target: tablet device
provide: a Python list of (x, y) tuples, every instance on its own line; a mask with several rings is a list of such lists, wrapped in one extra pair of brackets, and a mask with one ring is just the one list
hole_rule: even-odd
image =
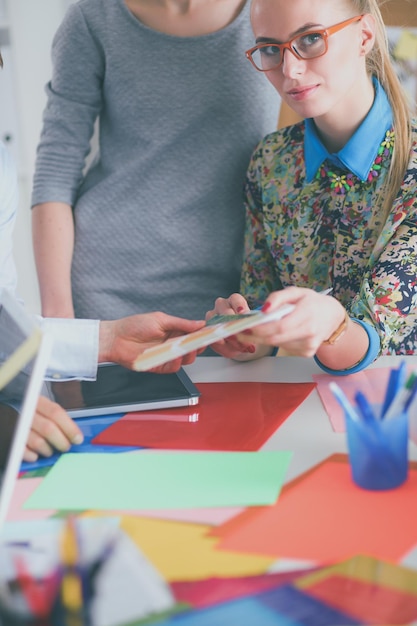
[(51, 399), (63, 406), (71, 417), (75, 418), (174, 407), (194, 405), (199, 402), (200, 393), (183, 369), (171, 374), (159, 374), (151, 372), (136, 372), (115, 364), (101, 364), (98, 368), (96, 381), (82, 381), (78, 380), (62, 381), (52, 381), (47, 383), (47, 393)]

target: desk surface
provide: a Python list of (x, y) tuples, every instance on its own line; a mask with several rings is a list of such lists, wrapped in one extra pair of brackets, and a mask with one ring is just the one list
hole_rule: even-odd
[[(291, 480), (334, 453), (347, 453), (345, 433), (335, 433), (317, 392), (314, 390), (307, 398), (276, 431), (262, 447), (266, 450), (289, 450), (293, 452), (292, 460), (286, 475), (286, 482)], [(312, 375), (323, 373), (313, 360), (291, 357), (266, 357), (258, 361), (240, 363), (219, 357), (199, 357), (194, 364), (184, 367), (194, 383), (225, 382), (312, 382)], [(370, 367), (376, 368), (397, 366), (403, 357), (382, 357)], [(402, 564), (417, 570), (417, 546), (403, 558)], [(274, 564), (274, 569), (290, 569), (296, 565), (283, 559)], [(417, 460), (417, 446), (410, 441), (410, 460)], [(404, 357), (407, 364), (417, 368), (417, 356), (415, 357)]]

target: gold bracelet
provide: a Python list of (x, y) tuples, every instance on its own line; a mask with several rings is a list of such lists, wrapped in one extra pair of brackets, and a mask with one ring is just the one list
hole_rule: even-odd
[(336, 343), (344, 333), (345, 332), (348, 325), (349, 320), (349, 316), (346, 310), (345, 309), (345, 314), (344, 318), (342, 322), (336, 330), (332, 333), (328, 339), (323, 341), (322, 343), (328, 345), (332, 345)]

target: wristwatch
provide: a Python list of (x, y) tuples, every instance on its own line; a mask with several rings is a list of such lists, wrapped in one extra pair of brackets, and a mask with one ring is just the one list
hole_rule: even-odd
[(332, 345), (336, 343), (344, 333), (345, 332), (348, 325), (349, 320), (349, 316), (347, 312), (348, 311), (345, 311), (345, 315), (343, 320), (336, 330), (332, 333), (328, 339), (323, 341), (322, 343), (328, 345)]

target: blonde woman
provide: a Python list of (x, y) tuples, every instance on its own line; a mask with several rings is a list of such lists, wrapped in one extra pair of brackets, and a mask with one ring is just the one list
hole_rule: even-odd
[[(253, 0), (251, 17), (256, 43), (246, 54), (251, 63), (277, 90), (283, 99), (304, 121), (266, 136), (253, 155), (246, 183), (246, 246), (240, 293), (216, 301), (215, 313), (240, 313), (261, 304), (269, 312), (285, 304), (295, 305), (293, 311), (278, 322), (262, 325), (239, 338), (251, 343), (251, 351), (240, 354), (241, 344), (235, 340), (216, 347), (225, 356), (248, 359), (271, 353), (273, 347), (280, 347), (295, 355), (314, 356), (325, 371), (342, 374), (360, 371), (381, 354), (413, 354), (417, 352), (417, 201), (416, 197), (417, 145), (416, 123), (411, 121), (406, 98), (390, 63), (384, 26), (377, 0)], [(329, 296), (319, 293), (330, 288)]]

